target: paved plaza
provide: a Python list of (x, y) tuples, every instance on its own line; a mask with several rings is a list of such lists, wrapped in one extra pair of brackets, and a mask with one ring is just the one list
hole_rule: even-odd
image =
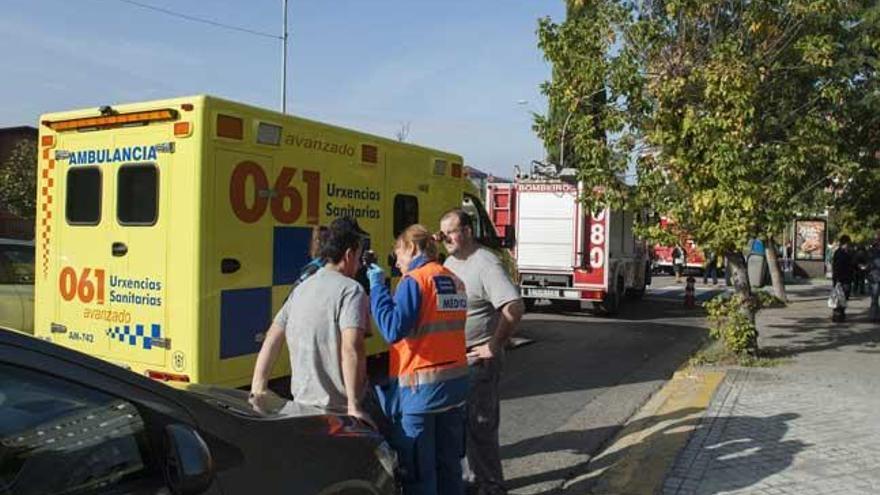
[(851, 301), (846, 324), (833, 324), (825, 302), (830, 286), (826, 281), (814, 285), (789, 286), (791, 302), (788, 307), (762, 311), (758, 317), (761, 346), (780, 358), (779, 366), (764, 368), (732, 368), (717, 390), (711, 403), (666, 477), (661, 492), (669, 495), (714, 494), (880, 494), (880, 328), (880, 324), (867, 322), (868, 297), (855, 297)]

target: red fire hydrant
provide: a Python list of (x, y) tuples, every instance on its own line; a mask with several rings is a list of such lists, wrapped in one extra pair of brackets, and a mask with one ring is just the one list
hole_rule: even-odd
[(689, 276), (686, 280), (685, 292), (684, 303), (685, 307), (690, 308), (695, 308), (695, 280), (693, 276)]

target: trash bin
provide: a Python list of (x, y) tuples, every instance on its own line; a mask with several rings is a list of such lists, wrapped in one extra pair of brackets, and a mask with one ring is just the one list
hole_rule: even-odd
[(794, 262), (790, 259), (786, 258), (782, 260), (782, 280), (787, 284), (794, 283)]
[(760, 288), (765, 285), (765, 281), (768, 275), (767, 268), (767, 264), (763, 255), (753, 254), (749, 254), (747, 261), (748, 276), (751, 287), (756, 288)]

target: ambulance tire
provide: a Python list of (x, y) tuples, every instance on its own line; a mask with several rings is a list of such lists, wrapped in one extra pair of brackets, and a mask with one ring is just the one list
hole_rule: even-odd
[(532, 312), (534, 311), (535, 303), (536, 300), (532, 298), (523, 298), (523, 303), (525, 308), (525, 312)]

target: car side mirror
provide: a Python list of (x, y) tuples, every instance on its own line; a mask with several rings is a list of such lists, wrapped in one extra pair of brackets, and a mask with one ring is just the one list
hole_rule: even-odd
[(172, 492), (176, 495), (197, 495), (207, 490), (212, 485), (214, 472), (213, 460), (207, 445), (198, 433), (191, 427), (181, 424), (172, 424), (165, 427), (165, 450), (164, 469), (166, 480)]

